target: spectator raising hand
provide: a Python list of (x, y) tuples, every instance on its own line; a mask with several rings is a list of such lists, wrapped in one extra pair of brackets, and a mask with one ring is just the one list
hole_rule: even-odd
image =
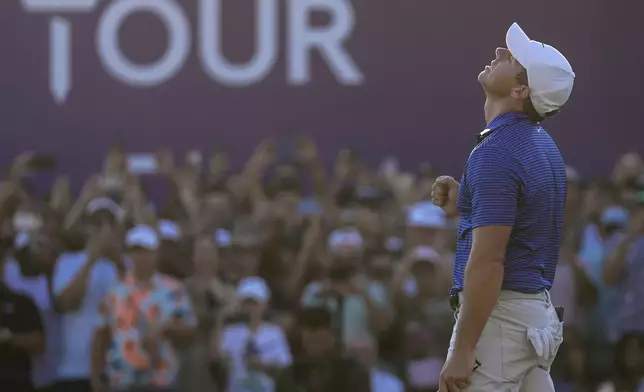
[(26, 151), (14, 159), (10, 167), (9, 172), (9, 178), (13, 180), (17, 180), (22, 178), (32, 173), (33, 169), (32, 167), (32, 163), (36, 157), (36, 153), (32, 151)]
[(310, 267), (310, 264), (317, 256), (322, 230), (322, 219), (321, 215), (314, 215), (309, 221), (300, 249), (296, 257), (295, 264), (289, 272), (288, 291), (290, 296), (294, 296), (302, 290), (305, 276)]
[[(128, 156), (122, 144), (109, 147), (101, 172), (87, 177), (78, 196), (71, 196), (77, 178), (56, 173), (47, 204), (35, 196), (28, 177), (55, 162), (51, 157), (27, 151), (16, 158), (0, 188), (0, 251), (11, 249), (4, 266), (6, 285), (31, 295), (42, 316), (47, 344), (45, 355), (34, 361), (32, 373), (40, 389), (55, 380), (63, 391), (126, 392), (195, 392), (398, 391), (421, 392), (437, 390), (454, 324), (449, 298), (457, 241), (460, 216), (456, 203), (460, 184), (452, 176), (435, 177), (433, 166), (425, 161), (413, 172), (404, 171), (408, 161), (401, 156), (390, 156), (375, 170), (348, 148), (339, 152), (330, 174), (325, 168), (325, 156), (312, 137), (304, 135), (292, 139), (265, 138), (239, 169), (234, 166), (237, 159), (215, 145), (201, 174), (201, 153), (188, 149), (185, 162), (175, 162), (174, 151), (165, 147), (156, 153), (156, 169), (137, 177), (128, 172)], [(551, 371), (558, 391), (591, 392), (603, 380), (616, 391), (634, 391), (643, 374), (633, 341), (644, 331), (644, 217), (644, 181), (640, 156), (626, 153), (617, 164), (613, 180), (585, 181), (581, 173), (568, 167), (565, 234), (551, 296), (554, 305), (565, 305), (565, 342)], [(158, 179), (171, 191), (161, 207), (151, 203), (159, 197)], [(612, 352), (625, 348), (625, 353), (613, 378)], [(7, 331), (0, 328), (0, 347), (7, 344)]]
[(71, 208), (73, 200), (72, 201), (71, 186), (68, 176), (60, 176), (56, 178), (50, 193), (50, 205), (54, 210), (63, 214)]
[(218, 151), (214, 152), (210, 159), (208, 169), (209, 180), (212, 182), (219, 180), (229, 169), (229, 159), (228, 154), (224, 151)]
[(297, 157), (299, 161), (305, 164), (313, 164), (319, 159), (319, 155), (314, 141), (309, 138), (303, 137), (298, 139), (297, 148)]
[(167, 148), (163, 148), (158, 150), (156, 154), (157, 165), (158, 169), (158, 173), (165, 176), (172, 176), (175, 170), (176, 170), (173, 152)]

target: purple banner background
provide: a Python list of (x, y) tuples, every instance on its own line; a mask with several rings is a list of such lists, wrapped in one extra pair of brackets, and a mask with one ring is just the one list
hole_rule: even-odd
[[(473, 142), (473, 134), (484, 127), (482, 111), (483, 96), (475, 78), (482, 68), (492, 60), (495, 47), (503, 44), (505, 30), (516, 19), (533, 38), (555, 45), (569, 58), (577, 75), (575, 90), (565, 110), (546, 125), (561, 145), (568, 162), (579, 167), (584, 174), (608, 174), (617, 155), (628, 150), (644, 150), (644, 131), (640, 117), (644, 79), (644, 28), (641, 23), (644, 7), (640, 2), (616, 2), (607, 0), (477, 1), (419, 0), (353, 0), (357, 24), (346, 46), (365, 77), (365, 84), (349, 88), (338, 83), (320, 56), (314, 56), (313, 79), (309, 85), (294, 87), (286, 84), (284, 2), (280, 0), (280, 57), (272, 72), (262, 82), (242, 89), (220, 86), (202, 71), (193, 38), (193, 51), (180, 73), (161, 87), (144, 89), (127, 86), (109, 76), (100, 64), (94, 43), (97, 21), (106, 4), (102, 1), (93, 13), (64, 15), (72, 22), (74, 87), (65, 105), (57, 105), (52, 98), (48, 88), (49, 40), (48, 22), (52, 15), (25, 12), (17, 0), (0, 1), (0, 163), (6, 163), (17, 153), (28, 148), (56, 153), (60, 157), (62, 170), (71, 174), (76, 181), (98, 168), (106, 143), (121, 139), (132, 152), (151, 152), (164, 145), (179, 151), (220, 146), (228, 149), (239, 164), (264, 137), (307, 133), (314, 137), (329, 160), (342, 146), (354, 147), (373, 164), (387, 154), (395, 154), (408, 169), (422, 161), (430, 161), (442, 172), (459, 174)], [(139, 14), (128, 19), (121, 33), (121, 44), (125, 53), (135, 62), (151, 62), (165, 51), (166, 34), (162, 24), (150, 15)], [(225, 54), (233, 61), (246, 62), (253, 52), (253, 0), (225, 0)], [(197, 30), (197, 9), (195, 0), (181, 1), (192, 23), (193, 37)]]

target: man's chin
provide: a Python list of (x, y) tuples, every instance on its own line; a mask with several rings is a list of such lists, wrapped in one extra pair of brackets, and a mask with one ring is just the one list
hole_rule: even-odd
[(489, 70), (485, 69), (479, 73), (477, 79), (480, 82), (478, 83), (484, 84), (487, 78), (488, 72), (488, 71)]

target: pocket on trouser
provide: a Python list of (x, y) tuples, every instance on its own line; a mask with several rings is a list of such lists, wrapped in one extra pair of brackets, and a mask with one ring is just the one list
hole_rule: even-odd
[(538, 358), (538, 366), (543, 369), (549, 371), (554, 360), (563, 341), (563, 322), (560, 322), (554, 307), (550, 306), (548, 310), (549, 321), (547, 327), (543, 328), (529, 328), (527, 332), (527, 337), (535, 351)]

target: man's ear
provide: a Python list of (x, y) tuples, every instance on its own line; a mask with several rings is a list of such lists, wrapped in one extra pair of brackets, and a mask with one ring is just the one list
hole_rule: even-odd
[(512, 97), (519, 100), (524, 100), (530, 97), (530, 88), (524, 85), (520, 85), (513, 88), (511, 94)]

